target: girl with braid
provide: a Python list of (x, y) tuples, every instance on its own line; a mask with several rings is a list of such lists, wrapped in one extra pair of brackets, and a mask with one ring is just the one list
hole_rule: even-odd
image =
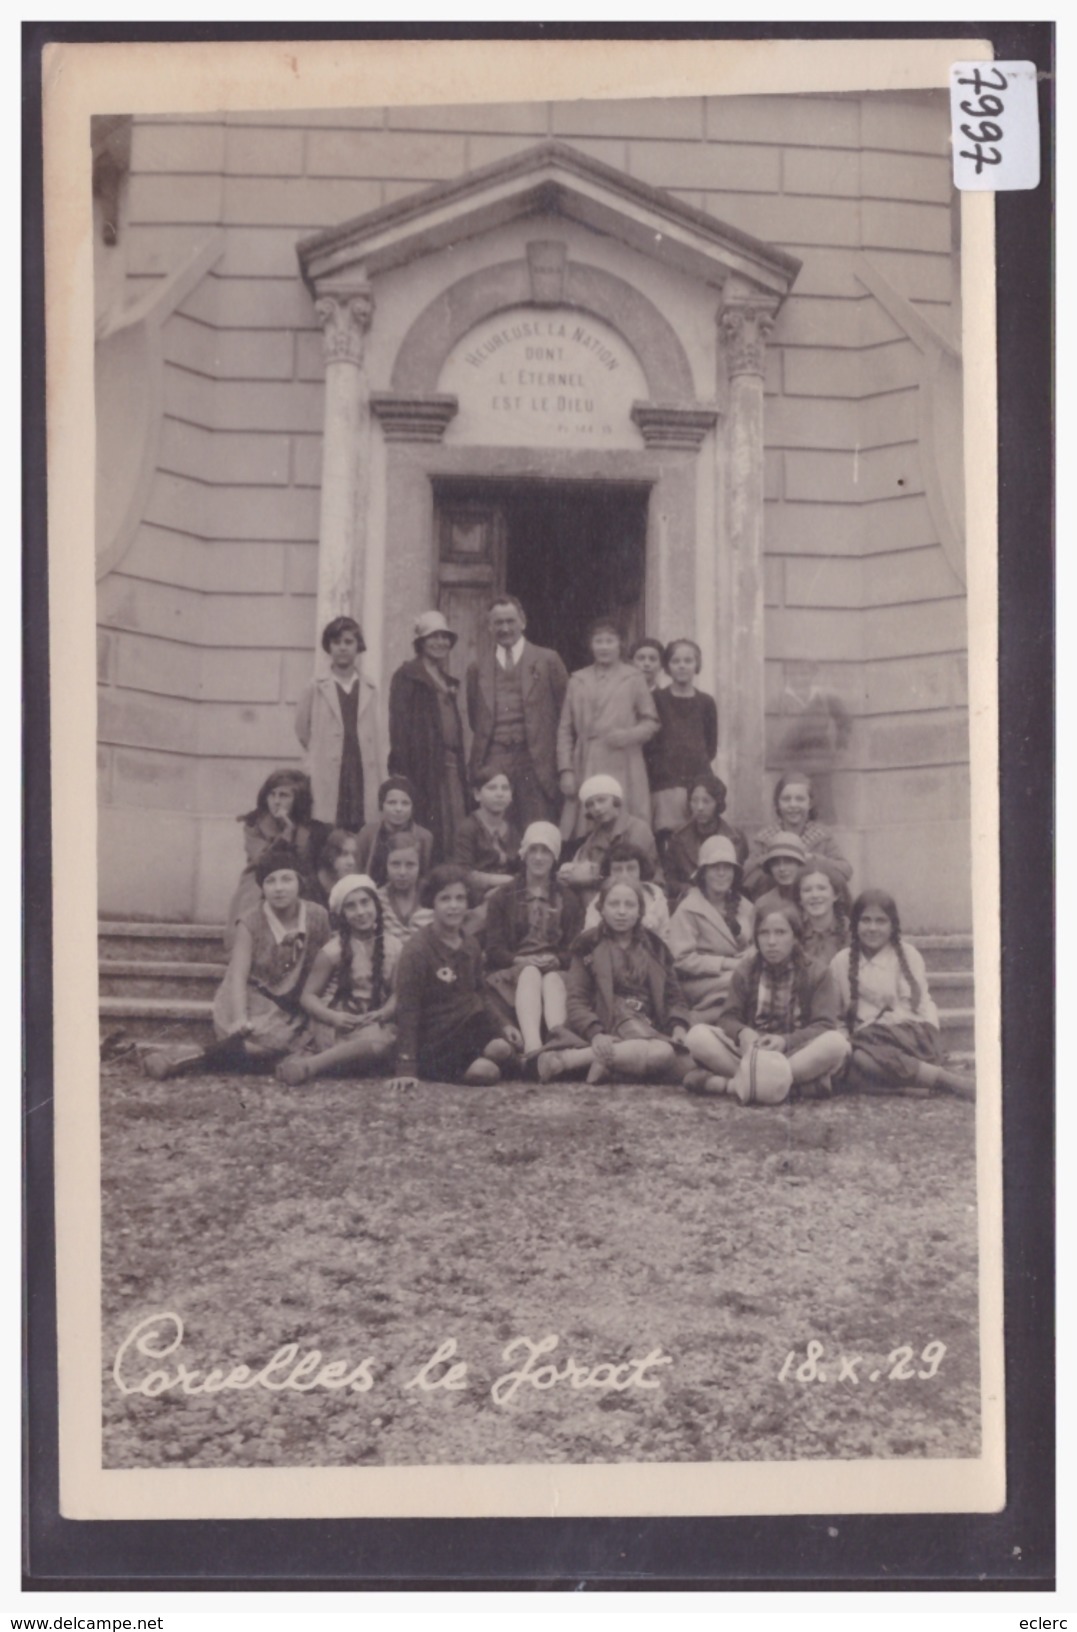
[(681, 987), (690, 1003), (692, 1021), (716, 1022), (724, 1007), (734, 968), (751, 944), (753, 909), (741, 893), (742, 870), (733, 841), (720, 833), (703, 840), (692, 884), (671, 918), (668, 941)]
[(303, 990), (300, 1004), (311, 1020), (312, 1049), (283, 1059), (276, 1072), (280, 1080), (294, 1086), (328, 1073), (358, 1074), (388, 1065), (395, 1049), (396, 1031), (390, 1023), (395, 1011), (394, 982), (401, 949), (400, 942), (385, 932), (383, 907), (373, 880), (366, 874), (351, 874), (337, 881), (329, 897), (330, 918), (338, 933), (319, 951)]
[(698, 1068), (685, 1078), (685, 1088), (696, 1093), (726, 1093), (747, 1051), (754, 1046), (785, 1054), (792, 1083), (814, 1098), (830, 1092), (830, 1077), (842, 1067), (849, 1055), (849, 1044), (839, 1027), (839, 996), (834, 977), (827, 965), (810, 961), (803, 950), (803, 929), (799, 911), (790, 903), (779, 901), (757, 917), (754, 930), (755, 949), (737, 962), (717, 1025), (697, 1024), (689, 1031), (686, 1044)]
[(943, 1067), (938, 1012), (929, 992), (925, 964), (917, 948), (903, 943), (897, 906), (891, 896), (876, 888), (863, 891), (854, 902), (850, 921), (851, 945), (835, 955), (831, 965), (853, 1050), (844, 1083), (846, 1090), (874, 1093), (918, 1091), (922, 1097), (941, 1091), (965, 1098), (975, 1097), (975, 1080), (971, 1074), (960, 1074)]

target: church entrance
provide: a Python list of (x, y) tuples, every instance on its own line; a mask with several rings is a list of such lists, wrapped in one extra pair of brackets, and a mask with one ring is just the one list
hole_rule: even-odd
[(460, 637), (452, 666), (460, 675), (487, 647), (486, 611), (496, 592), (516, 594), (526, 609), (530, 640), (558, 651), (570, 672), (588, 662), (587, 627), (600, 615), (612, 616), (625, 635), (625, 656), (644, 631), (648, 484), (631, 482), (518, 480), (470, 482), (444, 479), (435, 482), (435, 528), (440, 608)]

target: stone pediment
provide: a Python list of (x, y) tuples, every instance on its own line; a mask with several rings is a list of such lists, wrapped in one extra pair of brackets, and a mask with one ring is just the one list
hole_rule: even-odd
[(649, 185), (566, 144), (548, 140), (514, 156), (428, 188), (301, 241), (297, 247), (303, 278), (314, 294), (326, 286), (371, 277), (521, 218), (553, 215), (577, 221), (691, 277), (720, 289), (732, 278), (741, 292), (756, 291), (781, 304), (802, 265), (791, 255), (678, 200), (663, 189)]

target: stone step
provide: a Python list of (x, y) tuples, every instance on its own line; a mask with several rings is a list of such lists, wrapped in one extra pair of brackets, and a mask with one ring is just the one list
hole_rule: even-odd
[(98, 942), (100, 958), (171, 962), (224, 961), (223, 925), (204, 925), (107, 921), (99, 923)]
[(915, 946), (921, 953), (929, 973), (936, 971), (955, 970), (971, 971), (973, 966), (973, 940), (970, 934), (920, 934), (903, 932), (903, 939)]
[(102, 996), (124, 998), (212, 999), (224, 976), (227, 967), (225, 963), (193, 962), (189, 963), (160, 960), (116, 959), (102, 959), (99, 964), (99, 988)]

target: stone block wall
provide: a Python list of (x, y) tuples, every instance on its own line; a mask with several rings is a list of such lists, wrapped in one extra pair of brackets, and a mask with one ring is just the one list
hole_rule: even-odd
[[(99, 285), (131, 299), (156, 288), (214, 232), (222, 235), (219, 259), (163, 325), (163, 416), (158, 462), (142, 524), (128, 552), (101, 583), (102, 904), (106, 911), (217, 918), (241, 860), (233, 815), (250, 807), (258, 783), (275, 765), (297, 761), (291, 714), (313, 652), (323, 376), (320, 330), (297, 268), (295, 242), (313, 232), (554, 136), (798, 256), (804, 264), (770, 342), (766, 388), (766, 638), (769, 766), (779, 770), (791, 696), (811, 681), (839, 692), (852, 718), (852, 735), (834, 786), (840, 824), (860, 864), (913, 896), (905, 917), (923, 928), (968, 926), (964, 582), (945, 550), (923, 470), (920, 346), (858, 275), (864, 258), (911, 310), (948, 338), (959, 335), (954, 212), (942, 95), (690, 99), (135, 119), (122, 235)], [(159, 830), (172, 858), (150, 883), (132, 869), (130, 836)], [(943, 855), (937, 877), (918, 866), (906, 887), (905, 856)]]

